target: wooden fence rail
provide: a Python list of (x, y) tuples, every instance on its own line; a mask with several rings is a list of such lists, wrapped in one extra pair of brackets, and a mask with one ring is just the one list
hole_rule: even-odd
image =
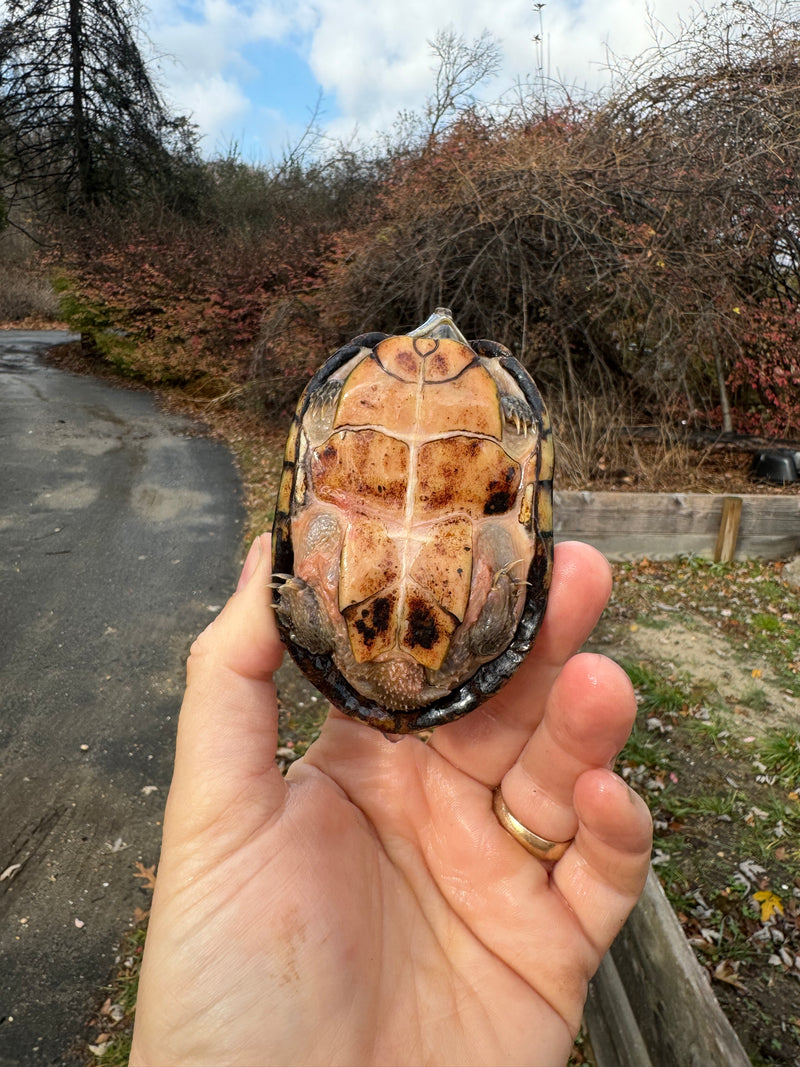
[[(555, 540), (577, 539), (590, 543), (614, 561), (637, 558), (664, 559), (691, 554), (713, 558), (722, 519), (724, 501), (729, 498), (721, 494), (663, 494), (616, 492), (556, 491), (554, 504)], [(736, 546), (736, 558), (781, 559), (800, 552), (800, 494), (787, 492), (779, 495), (743, 494)]]
[(712, 991), (707, 975), (698, 962), (652, 868), (642, 897), (591, 982), (585, 1013), (585, 1023), (597, 1067), (749, 1067), (750, 1061)]

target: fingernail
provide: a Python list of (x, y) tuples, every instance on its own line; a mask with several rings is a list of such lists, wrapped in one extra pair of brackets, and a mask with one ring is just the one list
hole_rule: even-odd
[(237, 585), (237, 592), (244, 589), (258, 566), (262, 555), (261, 537), (257, 536), (254, 540), (250, 548), (244, 563)]
[(611, 770), (613, 771), (621, 754), (621, 749), (613, 755), (606, 765), (607, 769)]

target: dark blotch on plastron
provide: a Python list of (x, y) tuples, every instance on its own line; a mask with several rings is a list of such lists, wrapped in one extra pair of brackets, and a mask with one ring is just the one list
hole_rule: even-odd
[(418, 647), (426, 649), (431, 649), (439, 639), (439, 631), (435, 617), (433, 613), (425, 602), (417, 598), (411, 598), (408, 605), (407, 626), (407, 643), (409, 647)]
[(370, 647), (378, 636), (386, 633), (390, 625), (393, 605), (393, 599), (388, 597), (377, 597), (370, 609), (366, 607), (362, 608), (360, 615), (353, 624), (367, 647)]
[(516, 467), (510, 466), (504, 471), (503, 480), (493, 480), (488, 487), (489, 492), (483, 510), (484, 515), (493, 515), (506, 513), (514, 505), (516, 498), (514, 484), (517, 472)]

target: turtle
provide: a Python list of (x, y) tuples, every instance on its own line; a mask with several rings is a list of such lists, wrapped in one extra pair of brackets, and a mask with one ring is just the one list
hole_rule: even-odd
[(272, 564), (275, 613), (281, 637), (298, 665), (325, 697), (346, 714), (392, 735), (426, 731), (470, 712), (508, 680), (530, 649), (544, 616), (553, 562), (553, 442), (549, 419), (537, 385), (508, 349), (495, 341), (464, 339), (448, 308), (437, 308), (427, 321), (407, 334), (363, 333), (334, 353), (311, 378), (299, 401), (288, 436), (274, 519)]

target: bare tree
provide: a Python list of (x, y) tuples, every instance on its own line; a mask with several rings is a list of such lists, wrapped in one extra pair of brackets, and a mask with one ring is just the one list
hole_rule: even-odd
[(160, 97), (138, 45), (135, 26), (136, 11), (121, 0), (6, 0), (6, 18), (0, 25), (0, 186), (7, 202), (25, 196), (45, 194), (64, 207), (130, 198), (148, 182), (163, 180), (176, 156), (190, 157), (194, 150), (194, 130), (185, 120), (172, 117)]
[[(800, 74), (797, 63), (800, 29), (796, 5), (779, 1), (768, 6), (755, 0), (738, 0), (696, 13), (678, 39), (648, 52), (628, 73), (621, 90), (607, 111), (616, 152), (637, 163), (621, 171), (631, 222), (653, 229), (646, 241), (640, 239), (636, 263), (643, 281), (656, 297), (648, 344), (668, 364), (673, 385), (694, 358), (714, 384), (723, 429), (730, 431), (734, 423), (728, 385), (733, 367), (748, 357), (748, 321), (768, 307), (775, 323), (786, 313), (791, 320), (800, 297), (800, 188), (796, 182), (800, 166)], [(681, 327), (672, 335), (662, 327), (669, 317)]]
[(480, 36), (469, 42), (451, 27), (438, 31), (429, 45), (436, 60), (434, 89), (426, 104), (425, 111), (429, 138), (433, 139), (442, 131), (446, 119), (455, 117), (459, 111), (475, 106), (476, 98), (474, 92), (478, 86), (495, 77), (499, 71), (502, 59), (500, 48), (489, 31), (485, 29)]

